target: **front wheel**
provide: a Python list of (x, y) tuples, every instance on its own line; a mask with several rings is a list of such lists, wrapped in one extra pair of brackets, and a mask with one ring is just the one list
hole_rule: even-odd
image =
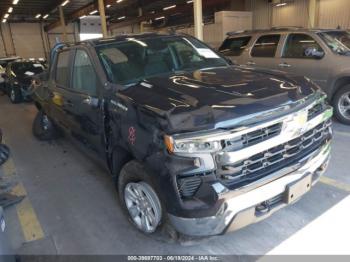
[(171, 239), (173, 241), (178, 239), (178, 234), (168, 220), (164, 207), (156, 189), (142, 165), (138, 162), (133, 160), (127, 163), (122, 169), (118, 178), (118, 188), (119, 198), (125, 214), (128, 216), (130, 222), (140, 231), (145, 234), (158, 236), (165, 240)]
[(159, 197), (141, 166), (137, 161), (131, 161), (124, 166), (119, 175), (118, 188), (120, 201), (130, 220), (139, 230), (146, 234), (154, 233), (162, 222), (163, 214), (161, 203)]
[(346, 85), (337, 91), (333, 99), (333, 104), (336, 118), (342, 123), (348, 125), (350, 125), (350, 85)]
[(151, 186), (147, 182), (141, 181), (136, 183), (132, 182), (126, 184), (124, 188), (124, 201), (130, 217), (131, 219), (138, 229), (145, 233), (151, 233), (155, 232), (162, 218), (162, 209), (157, 195)]

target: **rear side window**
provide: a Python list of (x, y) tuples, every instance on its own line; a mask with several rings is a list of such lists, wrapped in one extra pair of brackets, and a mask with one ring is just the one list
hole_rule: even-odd
[(311, 59), (315, 59), (311, 52), (320, 52), (322, 53), (323, 51), (320, 45), (311, 36), (304, 34), (290, 34), (287, 40), (284, 48), (283, 57), (286, 58), (298, 58)]
[(58, 57), (56, 71), (56, 76), (55, 78), (57, 85), (64, 87), (68, 87), (69, 85), (69, 56), (70, 52), (68, 51), (64, 51), (60, 53), (59, 52)]
[(230, 56), (240, 56), (243, 52), (244, 50), (247, 46), (251, 39), (251, 36), (244, 36), (246, 37), (231, 38), (227, 38), (222, 45), (219, 50), (219, 51), (225, 55)]
[(280, 35), (264, 35), (266, 36), (261, 36), (256, 42), (250, 54), (254, 57), (275, 57), (276, 52), (280, 39)]

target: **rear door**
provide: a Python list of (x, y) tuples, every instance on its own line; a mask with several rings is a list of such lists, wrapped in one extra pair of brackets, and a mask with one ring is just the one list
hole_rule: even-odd
[(292, 33), (287, 36), (282, 52), (282, 56), (279, 65), (280, 70), (299, 75), (306, 76), (321, 86), (325, 85), (327, 81), (329, 73), (328, 66), (330, 64), (329, 57), (318, 41), (309, 34), (301, 33)]
[(95, 67), (87, 49), (81, 48), (75, 49), (74, 61), (72, 65), (72, 72), (71, 91), (69, 95), (69, 99), (71, 104), (70, 112), (71, 112), (70, 122), (72, 136), (87, 148), (98, 153), (103, 153), (103, 116), (101, 95), (102, 85), (97, 75)]
[(248, 60), (246, 63), (246, 65), (254, 67), (263, 68), (274, 69), (278, 69), (278, 51), (281, 39), (281, 34), (268, 34), (259, 36), (253, 46), (252, 46)]

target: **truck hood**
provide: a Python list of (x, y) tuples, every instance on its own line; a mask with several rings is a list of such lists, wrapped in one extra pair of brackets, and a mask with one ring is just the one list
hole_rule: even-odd
[(280, 72), (259, 70), (233, 66), (225, 67), (204, 69), (195, 71), (177, 73), (149, 78), (120, 92), (121, 95), (167, 120), (167, 132), (193, 131), (207, 129), (226, 128), (247, 120), (258, 122), (263, 120), (261, 116), (271, 117), (286, 112), (299, 105), (315, 93), (318, 88), (303, 77), (292, 77)]

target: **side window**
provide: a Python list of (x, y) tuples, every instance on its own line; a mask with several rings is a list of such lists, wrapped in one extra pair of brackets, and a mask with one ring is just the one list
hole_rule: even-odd
[(246, 37), (231, 38), (227, 38), (221, 46), (219, 51), (228, 56), (240, 56), (243, 52), (244, 50), (247, 46), (251, 39), (251, 36), (244, 36)]
[(275, 55), (281, 35), (266, 35), (265, 36), (261, 36), (256, 42), (250, 54), (254, 57), (275, 57)]
[(84, 50), (77, 50), (75, 57), (73, 72), (73, 89), (92, 95), (96, 95), (97, 76), (95, 72), (94, 68), (88, 55)]
[(304, 34), (290, 34), (288, 37), (284, 48), (283, 55), (284, 58), (298, 58), (311, 59), (315, 59), (315, 53), (320, 53), (321, 55), (323, 51), (321, 47), (311, 36)]
[(70, 51), (64, 51), (60, 53), (59, 52), (58, 57), (56, 69), (56, 74), (55, 78), (56, 82), (59, 86), (65, 87), (69, 87), (69, 57)]

